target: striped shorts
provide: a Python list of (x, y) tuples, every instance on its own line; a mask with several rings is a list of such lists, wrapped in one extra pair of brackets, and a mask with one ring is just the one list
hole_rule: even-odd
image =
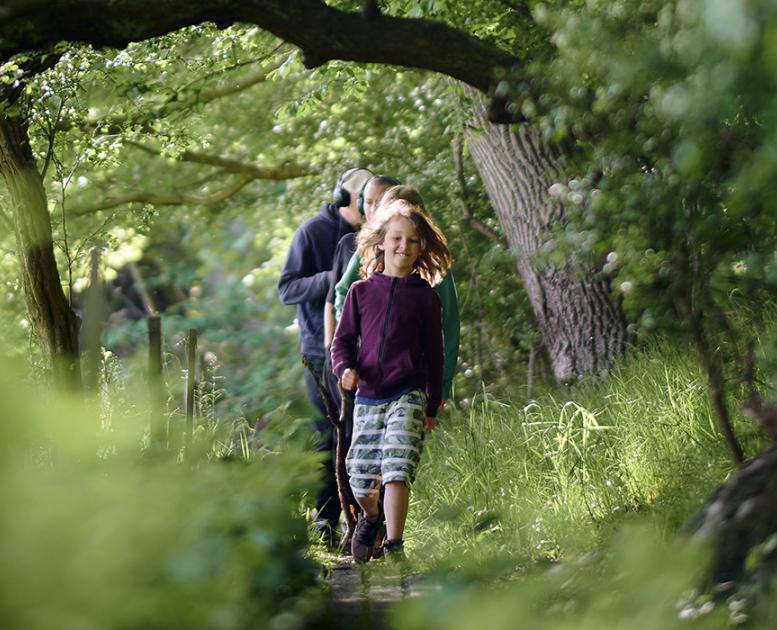
[(414, 390), (403, 395), (396, 400), (375, 405), (356, 404), (354, 410), (354, 423), (352, 441), (346, 460), (346, 465), (351, 487), (355, 496), (368, 496), (379, 492), (381, 484), (400, 480), (408, 486), (413, 482), (422, 451), (424, 434), (423, 429), (425, 414), (425, 394), (420, 390)]

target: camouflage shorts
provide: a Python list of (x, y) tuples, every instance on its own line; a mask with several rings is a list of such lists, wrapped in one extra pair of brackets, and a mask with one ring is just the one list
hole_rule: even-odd
[(382, 482), (402, 481), (409, 486), (414, 480), (423, 445), (423, 428), (425, 416), (425, 394), (420, 390), (414, 390), (393, 401), (376, 405), (355, 404), (352, 442), (347, 455), (346, 464), (352, 490), (356, 496), (367, 496), (378, 492)]

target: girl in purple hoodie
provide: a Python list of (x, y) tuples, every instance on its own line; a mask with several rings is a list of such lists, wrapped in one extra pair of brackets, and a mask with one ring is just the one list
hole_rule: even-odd
[(357, 388), (352, 442), (346, 460), (352, 491), (362, 510), (352, 540), (352, 553), (355, 560), (365, 562), (370, 559), (381, 520), (379, 498), (381, 483), (385, 486), (384, 508), (387, 532), (384, 550), (387, 557), (402, 557), (402, 540), (409, 502), (409, 490), (421, 455), (424, 431), (432, 431), (442, 395), (443, 345), (440, 301), (431, 286), (440, 282), (450, 266), (451, 258), (444, 236), (420, 207), (400, 198), (379, 208), (357, 238), (364, 280), (354, 283), (348, 293), (331, 348), (333, 370), (346, 390)]

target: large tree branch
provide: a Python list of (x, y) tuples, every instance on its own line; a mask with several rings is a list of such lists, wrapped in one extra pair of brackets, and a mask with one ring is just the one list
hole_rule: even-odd
[[(239, 92), (266, 80), (270, 73), (278, 68), (289, 58), (289, 54), (283, 54), (271, 62), (244, 75), (221, 82), (216, 86), (199, 89), (187, 89), (170, 96), (165, 103), (152, 109), (141, 108), (131, 111), (124, 111), (114, 115), (81, 125), (81, 130), (86, 131), (99, 127), (101, 133), (109, 135), (121, 133), (129, 125), (139, 125), (145, 132), (155, 132), (152, 122), (170, 115), (203, 105)], [(64, 119), (57, 126), (57, 131), (67, 131), (74, 126), (73, 121)]]
[(223, 28), (237, 22), (252, 23), (301, 48), (306, 67), (313, 68), (334, 59), (395, 65), (430, 70), (452, 76), (487, 94), (495, 82), (494, 72), (497, 68), (515, 67), (520, 63), (515, 56), (440, 22), (411, 18), (398, 18), (377, 14), (366, 18), (361, 14), (338, 10), (319, 0), (223, 0), (219, 2), (196, 2), (184, 0), (113, 0), (109, 3), (90, 0), (8, 0), (0, 10), (0, 61), (8, 60), (14, 54), (46, 48), (60, 41), (85, 42), (97, 47), (125, 47), (129, 42), (143, 40), (177, 30), (183, 27), (210, 21)]
[[(268, 167), (216, 155), (192, 151), (185, 151), (177, 157), (177, 160), (219, 167), (225, 171), (247, 175), (255, 179), (276, 180), (286, 180), (315, 174), (319, 171), (315, 167), (306, 164), (286, 163), (276, 166)], [(161, 150), (147, 145), (130, 141), (129, 145), (154, 155), (161, 155)]]
[[(133, 203), (145, 203), (155, 205), (212, 205), (223, 201), (236, 193), (251, 181), (258, 179), (279, 181), (312, 175), (319, 171), (310, 165), (290, 163), (267, 167), (215, 155), (190, 151), (186, 151), (179, 156), (178, 160), (220, 167), (222, 174), (230, 173), (238, 175), (237, 179), (229, 186), (213, 194), (203, 196), (183, 194), (162, 194), (144, 191), (106, 198), (97, 204), (70, 209), (68, 214), (72, 216), (81, 216)], [(162, 151), (133, 141), (131, 145), (154, 155), (159, 155)]]
[(289, 53), (280, 55), (270, 63), (254, 70), (247, 74), (219, 84), (212, 87), (203, 88), (199, 90), (190, 90), (182, 95), (178, 94), (170, 99), (165, 105), (160, 108), (159, 115), (164, 116), (199, 105), (203, 105), (218, 99), (237, 93), (257, 84), (265, 81), (271, 72), (277, 69), (290, 57)]
[(239, 175), (233, 183), (225, 188), (210, 195), (201, 196), (180, 194), (181, 195), (162, 194), (146, 191), (138, 192), (106, 199), (94, 205), (71, 209), (68, 214), (72, 216), (79, 216), (86, 215), (132, 203), (140, 203), (154, 205), (212, 205), (223, 201), (235, 194), (255, 178), (245, 175)]

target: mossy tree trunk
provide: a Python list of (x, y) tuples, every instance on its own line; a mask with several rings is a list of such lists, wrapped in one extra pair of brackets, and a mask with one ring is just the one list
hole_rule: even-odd
[(626, 322), (620, 307), (611, 297), (609, 282), (595, 277), (594, 268), (587, 268), (581, 260), (571, 256), (560, 266), (538, 264), (536, 258), (545, 239), (547, 229), (564, 221), (564, 208), (558, 201), (549, 198), (548, 190), (563, 158), (563, 149), (543, 141), (538, 132), (525, 124), (515, 131), (506, 125), (496, 125), (488, 122), (483, 99), (475, 95), (475, 103), (472, 109), (475, 125), (468, 133), (470, 152), (504, 232), (511, 250), (516, 254), (516, 263), (550, 358), (554, 375), (558, 382), (567, 382), (582, 374), (601, 373), (624, 351), (627, 337)]
[(69, 387), (80, 387), (80, 371), (78, 345), (78, 319), (72, 310), (62, 288), (54, 253), (51, 223), (43, 183), (31, 151), (26, 123), (21, 115), (4, 115), (0, 116), (0, 170), (8, 191), (20, 271), (29, 320), (55, 381)]

